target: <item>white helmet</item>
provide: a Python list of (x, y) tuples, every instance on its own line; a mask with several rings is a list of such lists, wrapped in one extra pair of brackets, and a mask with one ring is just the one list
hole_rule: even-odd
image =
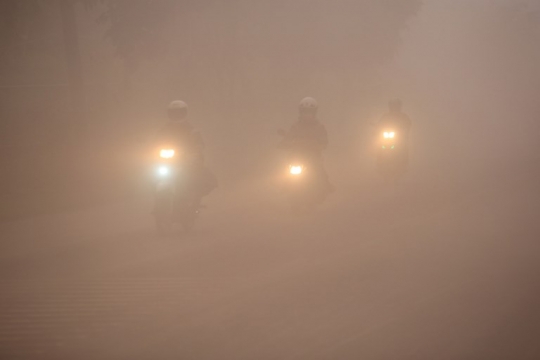
[(171, 120), (176, 121), (181, 121), (186, 118), (187, 114), (187, 105), (185, 102), (178, 100), (171, 102), (168, 107), (168, 115)]
[(307, 98), (302, 99), (299, 105), (300, 110), (314, 110), (314, 111), (318, 109), (318, 105), (316, 100), (314, 98), (310, 97), (305, 97)]
[(188, 106), (187, 105), (184, 101), (179, 100), (175, 100), (170, 103), (168, 107), (169, 110), (187, 110)]

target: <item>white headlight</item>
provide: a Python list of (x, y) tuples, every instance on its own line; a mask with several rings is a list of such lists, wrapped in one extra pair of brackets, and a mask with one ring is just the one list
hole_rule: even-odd
[(173, 149), (162, 149), (160, 152), (160, 157), (165, 159), (169, 159), (175, 156), (175, 150)]
[(163, 176), (167, 176), (168, 175), (170, 171), (168, 167), (164, 166), (162, 166), (158, 168), (158, 171), (159, 175)]
[(395, 132), (391, 131), (392, 132), (384, 132), (383, 134), (384, 138), (388, 139), (390, 138), (394, 138), (395, 136)]
[(290, 174), (293, 175), (299, 175), (301, 174), (303, 170), (302, 166), (298, 166), (294, 165), (296, 166), (290, 166)]

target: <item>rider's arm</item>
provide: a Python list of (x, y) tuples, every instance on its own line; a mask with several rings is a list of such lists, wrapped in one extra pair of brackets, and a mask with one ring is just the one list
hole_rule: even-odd
[(297, 133), (295, 125), (293, 125), (290, 130), (283, 135), (283, 139), (278, 143), (278, 148), (283, 149), (287, 149), (291, 147), (295, 141), (296, 139), (296, 135)]
[(202, 135), (199, 131), (195, 130), (192, 133), (192, 139), (193, 151), (194, 153), (197, 157), (197, 161), (202, 165), (204, 162), (204, 148), (205, 146), (204, 141)]
[(321, 150), (325, 150), (327, 148), (328, 144), (328, 135), (326, 129), (323, 125), (321, 125), (318, 134), (318, 143), (321, 148)]

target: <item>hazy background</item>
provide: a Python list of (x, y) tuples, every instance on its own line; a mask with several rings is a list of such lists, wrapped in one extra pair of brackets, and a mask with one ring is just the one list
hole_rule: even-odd
[[(0, 6), (0, 358), (250, 359), (539, 359), (540, 349), (539, 269), (540, 207), (538, 139), (540, 107), (540, 5), (533, 0), (268, 0), (106, 0), (102, 1), (4, 0)], [(166, 105), (178, 98), (190, 104), (189, 116), (206, 140), (208, 165), (220, 179), (220, 188), (209, 196), (193, 235), (157, 237), (152, 219), (152, 140), (156, 130), (166, 122)], [(318, 98), (321, 119), (331, 136), (325, 164), (337, 191), (321, 206), (305, 216), (292, 216), (276, 184), (282, 169), (276, 131), (296, 121), (299, 100), (306, 96)], [(381, 181), (374, 166), (374, 123), (386, 110), (388, 99), (399, 97), (412, 121), (410, 171), (394, 188)]]
[[(413, 149), (418, 160), (431, 155), (462, 161), (478, 158), (519, 158), (535, 152), (539, 93), (539, 15), (536, 1), (442, 1), (391, 0), (383, 1), (85, 1), (63, 2), (74, 9), (83, 81), (84, 107), (77, 105), (73, 111), (69, 77), (71, 43), (65, 41), (60, 1), (5, 1), (2, 5), (2, 49), (0, 82), (2, 158), (8, 169), (3, 192), (7, 198), (21, 192), (28, 195), (27, 187), (39, 190), (37, 196), (41, 196), (61, 181), (71, 185), (79, 196), (81, 186), (91, 188), (115, 178), (125, 184), (128, 168), (139, 168), (144, 147), (165, 118), (165, 108), (172, 99), (183, 99), (190, 104), (190, 117), (206, 136), (210, 162), (228, 186), (267, 163), (273, 152), (276, 128), (289, 126), (295, 119), (298, 100), (305, 96), (315, 96), (321, 104), (320, 117), (328, 128), (332, 142), (330, 162), (342, 161), (348, 156), (364, 165), (372, 160), (368, 151), (372, 134), (368, 123), (380, 117), (389, 98), (400, 97), (414, 122), (415, 133)], [(437, 166), (441, 159), (432, 158), (430, 166)], [(66, 159), (67, 153), (77, 153), (74, 159)]]

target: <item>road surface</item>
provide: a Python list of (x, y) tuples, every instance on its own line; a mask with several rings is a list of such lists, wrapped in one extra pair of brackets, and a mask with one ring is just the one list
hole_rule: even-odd
[(148, 211), (150, 199), (143, 197), (124, 203), (1, 224), (0, 281), (0, 359), (13, 359), (427, 359), (540, 359), (540, 187), (537, 174), (530, 166), (517, 166), (460, 178), (411, 175), (394, 190), (379, 183), (376, 178), (359, 174), (337, 181), (338, 191), (323, 207), (305, 216), (290, 216), (274, 188), (268, 184), (248, 186), (243, 190), (222, 190), (211, 196), (195, 235), (157, 238)]

